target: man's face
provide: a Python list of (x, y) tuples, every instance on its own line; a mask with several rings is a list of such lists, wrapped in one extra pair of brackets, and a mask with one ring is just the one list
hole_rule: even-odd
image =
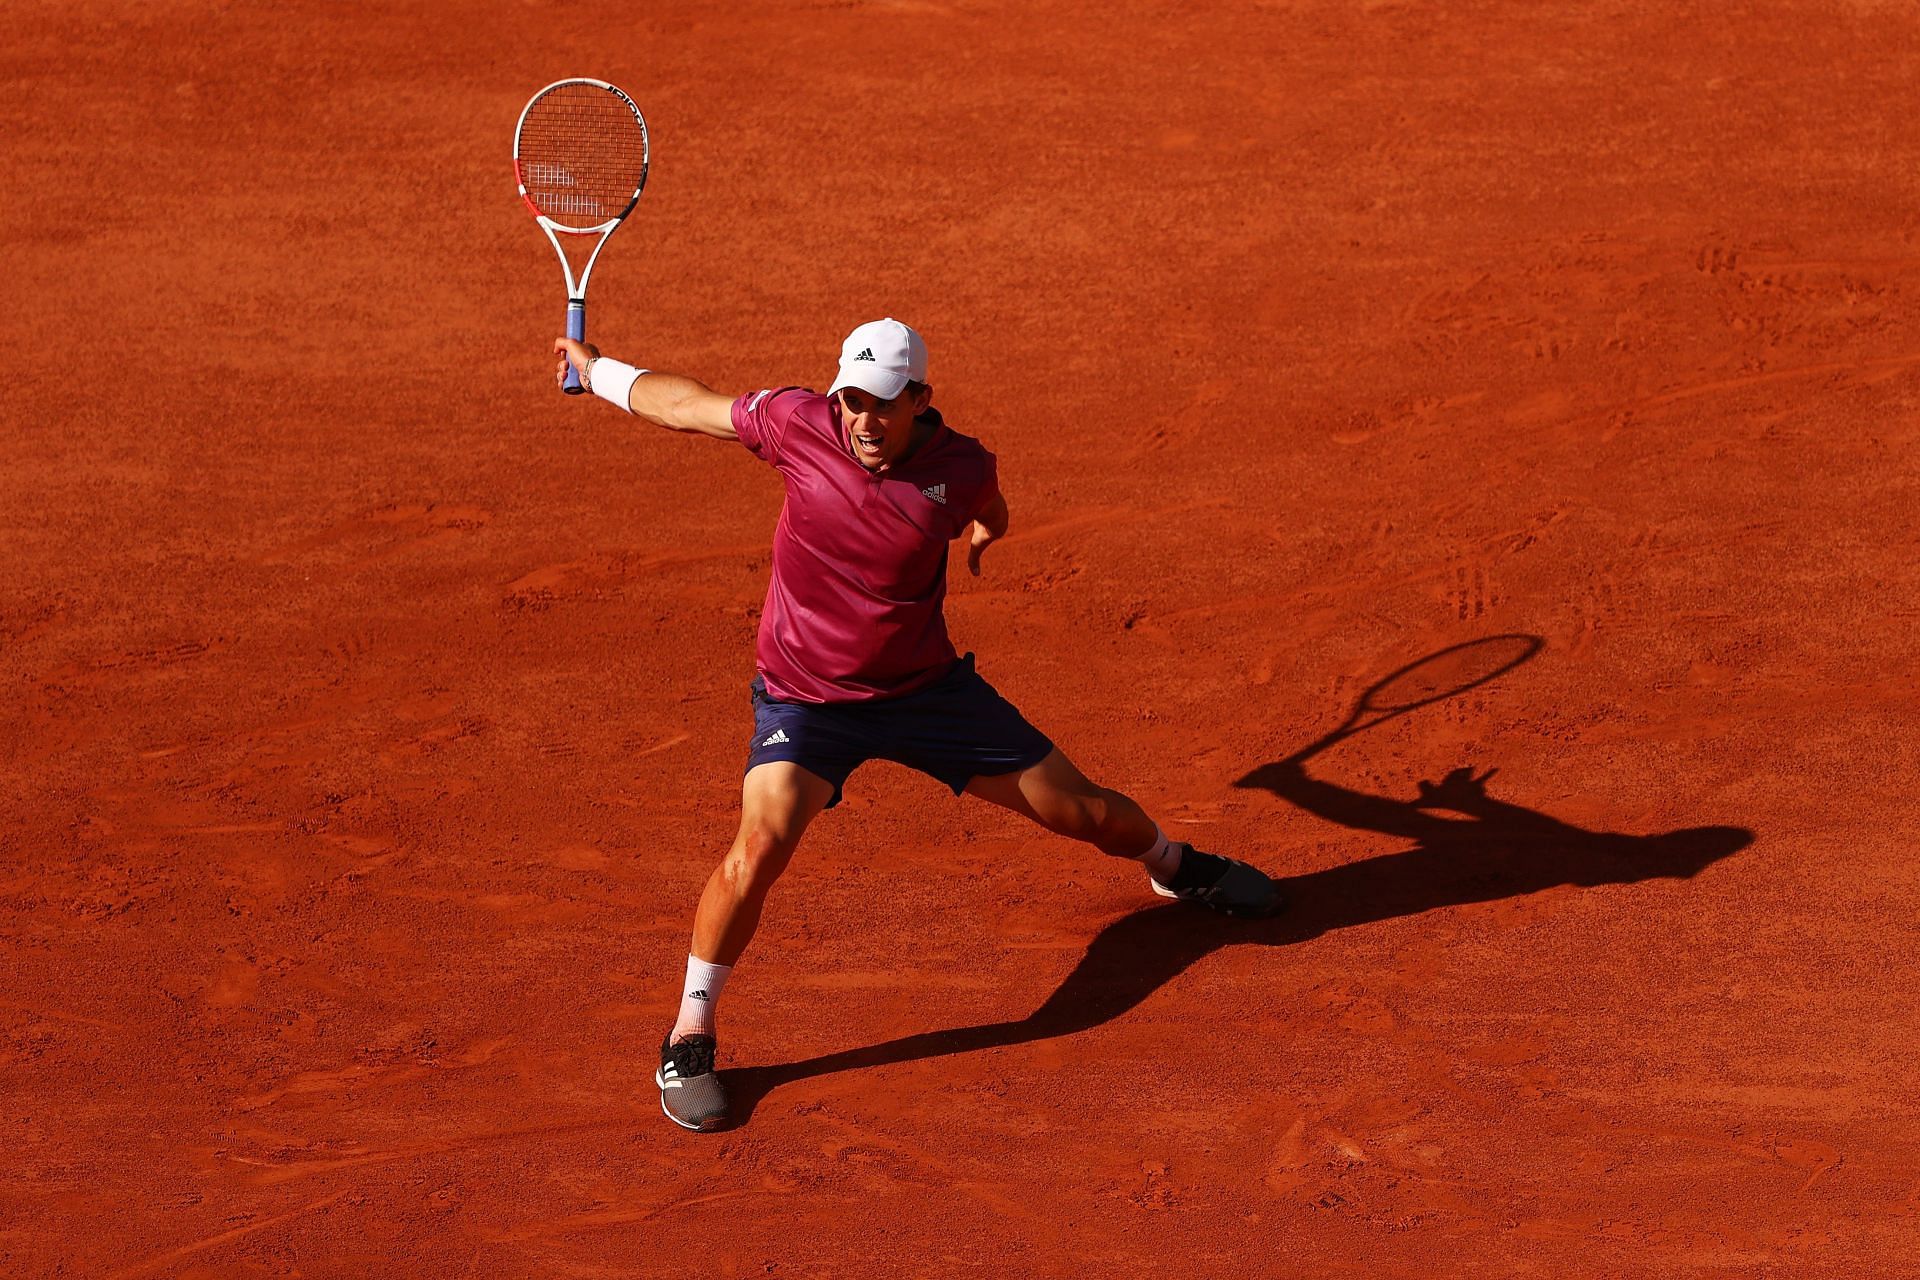
[(883, 400), (859, 388), (847, 387), (837, 393), (843, 424), (847, 430), (854, 458), (870, 471), (881, 471), (903, 456), (913, 444), (915, 419), (930, 405), (931, 389), (923, 387), (916, 392), (910, 387), (891, 400)]

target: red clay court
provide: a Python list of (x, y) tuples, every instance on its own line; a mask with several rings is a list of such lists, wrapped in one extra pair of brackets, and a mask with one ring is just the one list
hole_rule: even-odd
[[(1009, 5), (112, 5), (23, 0), (0, 50), (6, 165), (0, 739), (0, 1274), (27, 1277), (1213, 1276), (1874, 1277), (1920, 1274), (1920, 1104), (1915, 1103), (1920, 443), (1920, 14), (1900, 3)], [(515, 196), (508, 149), (527, 95), (562, 75), (601, 75), (634, 93), (654, 130), (654, 176), (593, 276), (589, 335), (613, 354), (737, 391), (826, 380), (852, 323), (897, 314), (928, 336), (938, 406), (997, 453), (1015, 525), (975, 581), (956, 566), (949, 620), (984, 672), (1095, 776), (1137, 795), (1173, 833), (1285, 876), (1294, 910), (1251, 926), (1158, 902), (1130, 868), (887, 764), (867, 766), (809, 837), (721, 1008), (722, 1062), (742, 1123), (708, 1137), (666, 1123), (651, 1079), (700, 885), (732, 834), (778, 477), (739, 449), (658, 431), (552, 389), (548, 345), (564, 317), (558, 266)], [(1422, 655), (1496, 635), (1538, 638), (1538, 651), (1498, 679), (1313, 752), (1373, 681)]]

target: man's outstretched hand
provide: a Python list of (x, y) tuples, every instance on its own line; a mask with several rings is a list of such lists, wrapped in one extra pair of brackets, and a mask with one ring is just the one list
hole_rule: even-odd
[(556, 366), (555, 377), (556, 385), (564, 386), (569, 364), (577, 371), (583, 388), (587, 382), (587, 365), (593, 359), (599, 357), (600, 353), (597, 347), (569, 338), (555, 338), (553, 353), (561, 358)]

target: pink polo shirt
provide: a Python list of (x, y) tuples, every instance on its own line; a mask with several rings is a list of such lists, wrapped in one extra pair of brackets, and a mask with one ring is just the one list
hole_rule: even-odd
[(771, 577), (758, 632), (757, 663), (769, 693), (779, 700), (815, 703), (859, 702), (900, 696), (938, 681), (958, 658), (944, 621), (948, 547), (997, 491), (996, 460), (977, 440), (952, 430), (930, 409), (934, 432), (912, 456), (882, 472), (870, 472), (852, 457), (835, 399), (805, 389), (762, 390), (734, 401), (731, 420), (742, 444), (784, 476), (786, 495), (773, 540)]

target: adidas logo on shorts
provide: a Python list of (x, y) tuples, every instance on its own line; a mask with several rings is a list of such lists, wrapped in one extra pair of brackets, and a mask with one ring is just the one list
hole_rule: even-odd
[(760, 746), (768, 746), (790, 742), (783, 729), (777, 729), (761, 742)]

